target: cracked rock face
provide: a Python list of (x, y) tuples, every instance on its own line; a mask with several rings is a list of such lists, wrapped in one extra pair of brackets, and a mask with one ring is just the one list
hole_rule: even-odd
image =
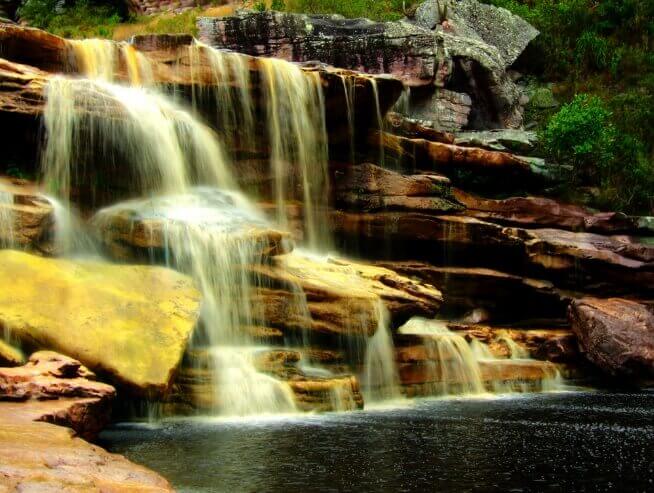
[[(319, 61), (338, 67), (374, 74), (389, 74), (401, 79), (407, 86), (424, 91), (417, 97), (422, 112), (440, 114), (439, 118), (422, 118), (434, 121), (434, 128), (441, 130), (459, 130), (463, 128), (519, 128), (522, 122), (521, 92), (506, 71), (538, 32), (523, 20), (506, 11), (470, 0), (450, 5), (448, 9), (448, 21), (431, 18), (435, 2), (426, 2), (419, 7), (414, 20), (382, 23), (361, 19), (345, 19), (339, 16), (326, 16), (271, 12), (239, 11), (231, 17), (199, 18), (198, 25), (201, 41), (217, 48), (225, 48), (252, 55), (272, 56), (296, 62)], [(438, 96), (431, 98), (429, 93), (437, 87), (457, 96), (456, 101)]]

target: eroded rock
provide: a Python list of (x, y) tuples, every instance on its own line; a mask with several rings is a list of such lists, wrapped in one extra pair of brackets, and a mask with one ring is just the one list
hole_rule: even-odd
[[(14, 406), (20, 414), (29, 415), (34, 421), (43, 421), (70, 427), (80, 436), (92, 439), (106, 426), (110, 419), (112, 406), (116, 393), (114, 388), (109, 385), (94, 381), (95, 376), (78, 361), (53, 352), (43, 351), (32, 354), (24, 366), (12, 368), (0, 368), (0, 401), (21, 402), (22, 406)], [(5, 408), (6, 404), (0, 402), (0, 412)]]
[(654, 314), (651, 308), (633, 301), (615, 298), (607, 299), (583, 298), (571, 302), (569, 316), (572, 328), (578, 338), (581, 350), (590, 361), (605, 372), (617, 377), (627, 377), (626, 384), (635, 384), (640, 379), (654, 378)]

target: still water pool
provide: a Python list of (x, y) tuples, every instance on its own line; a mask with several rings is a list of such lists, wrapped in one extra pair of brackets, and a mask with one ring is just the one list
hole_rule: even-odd
[(119, 424), (102, 434), (103, 445), (163, 474), (182, 492), (329, 492), (480, 491), (654, 491), (654, 393), (606, 393), (566, 392), (558, 393), (485, 399), (425, 400), (394, 408), (351, 413), (249, 420), (191, 420), (166, 422), (155, 426)]

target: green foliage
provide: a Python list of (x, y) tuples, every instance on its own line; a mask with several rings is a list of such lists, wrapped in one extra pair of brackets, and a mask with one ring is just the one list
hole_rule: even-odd
[[(339, 14), (349, 18), (355, 18), (366, 17), (374, 20), (387, 21), (399, 19), (403, 17), (402, 4), (402, 0), (288, 0), (286, 10), (294, 12), (299, 12), (317, 14)], [(407, 1), (407, 6), (413, 2)]]
[(18, 12), (20, 17), (28, 21), (31, 25), (65, 37), (79, 37), (92, 36), (109, 37), (114, 27), (122, 21), (123, 10), (113, 2), (96, 2), (89, 0), (77, 0), (71, 4), (61, 9), (57, 8), (57, 0), (26, 0)]
[(597, 169), (605, 166), (614, 160), (615, 129), (610, 122), (611, 114), (599, 98), (585, 94), (581, 94), (576, 96), (572, 102), (562, 107), (560, 111), (551, 118), (542, 136), (543, 145), (552, 158), (562, 164), (570, 164), (578, 173), (591, 174)]
[(271, 4), (271, 10), (279, 11), (283, 11), (286, 7), (285, 2), (284, 0), (273, 0)]
[(256, 3), (255, 3), (252, 8), (256, 11), (263, 12), (267, 10), (266, 4), (264, 1), (260, 1)]
[[(647, 146), (639, 138), (636, 129), (631, 133), (620, 132), (612, 122), (614, 115), (599, 97), (586, 94), (579, 94), (551, 118), (542, 136), (543, 145), (550, 158), (573, 167), (574, 179), (571, 185), (593, 183), (600, 186), (600, 193), (596, 205), (609, 208), (618, 208), (626, 210), (650, 210), (654, 205), (654, 161), (648, 155)], [(650, 123), (654, 118), (654, 109), (649, 106), (643, 108), (639, 114), (630, 116), (624, 127)], [(628, 102), (635, 95), (626, 93), (619, 98), (624, 102)]]

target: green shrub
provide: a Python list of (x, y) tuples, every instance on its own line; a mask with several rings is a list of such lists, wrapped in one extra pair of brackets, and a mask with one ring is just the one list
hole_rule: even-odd
[[(402, 0), (287, 0), (286, 4), (287, 6), (286, 10), (293, 12), (299, 12), (317, 14), (339, 14), (349, 18), (355, 18), (364, 17), (376, 20), (386, 21), (399, 19), (403, 17)], [(407, 5), (413, 3), (408, 0)]]
[(598, 97), (581, 94), (576, 96), (572, 102), (562, 107), (560, 111), (551, 118), (543, 134), (543, 145), (551, 158), (562, 164), (572, 165), (577, 174), (585, 176), (595, 175), (597, 170), (609, 166), (615, 159), (614, 148), (616, 131), (610, 120), (611, 114)]
[(124, 13), (123, 8), (114, 2), (96, 2), (89, 0), (77, 0), (71, 5), (58, 9), (56, 0), (26, 0), (18, 12), (21, 18), (28, 21), (32, 26), (47, 30), (56, 34), (67, 37), (97, 36), (109, 37), (114, 27), (122, 21)]

